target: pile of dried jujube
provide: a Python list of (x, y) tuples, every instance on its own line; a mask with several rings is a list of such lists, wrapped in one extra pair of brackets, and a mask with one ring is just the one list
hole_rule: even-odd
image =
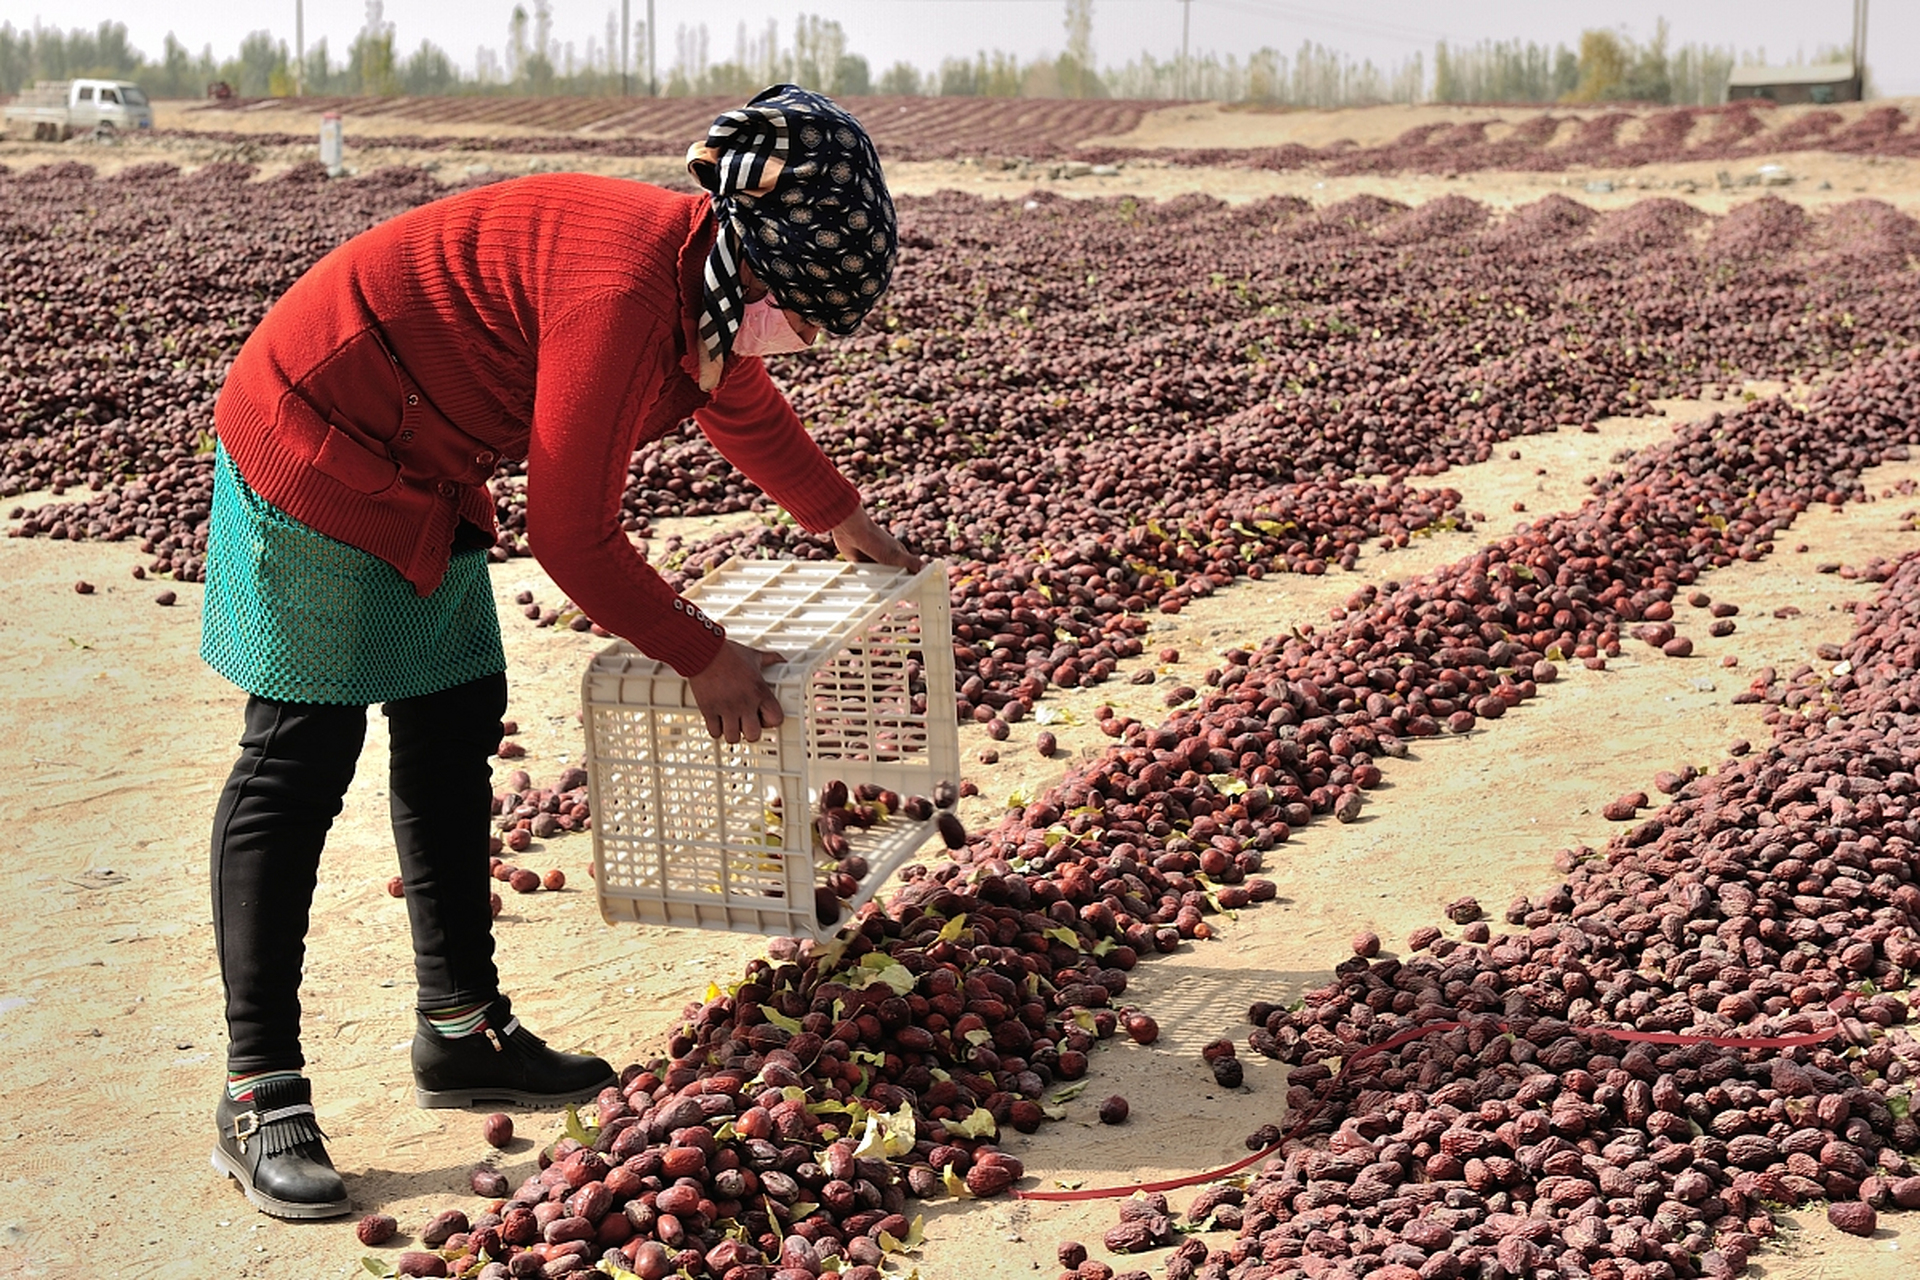
[[(1085, 1073), (1093, 1041), (1121, 1029), (1127, 970), (1144, 956), (1208, 934), (1207, 913), (1267, 898), (1262, 859), (1316, 812), (1338, 811), (1379, 777), (1374, 758), (1464, 712), (1474, 724), (1526, 699), (1557, 672), (1546, 652), (1601, 653), (1716, 567), (1761, 555), (1807, 504), (1859, 498), (1859, 471), (1900, 449), (1920, 411), (1912, 356), (1864, 365), (1800, 409), (1772, 401), (1693, 427), (1598, 483), (1595, 500), (1417, 583), (1357, 594), (1334, 627), (1230, 654), (1214, 692), (1158, 729), (1123, 720), (1115, 749), (909, 885), (832, 949), (783, 944), (728, 993), (692, 1007), (665, 1060), (629, 1068), (601, 1104), (592, 1155), (563, 1140), (549, 1168), (480, 1215), (450, 1246), (504, 1258), (519, 1241), (583, 1260), (617, 1248), (622, 1267), (746, 1279), (789, 1267), (867, 1277), (873, 1248), (907, 1227), (906, 1196), (1004, 1191), (1021, 1172), (989, 1135), (1043, 1124), (1047, 1086)], [(1249, 1048), (1292, 1061), (1288, 1102), (1333, 1136), (1238, 1190), (1205, 1192), (1198, 1216), (1243, 1230), (1239, 1244), (1210, 1252), (1191, 1241), (1168, 1259), (1171, 1274), (1598, 1275), (1729, 1275), (1767, 1227), (1765, 1203), (1817, 1194), (1867, 1198), (1833, 1216), (1856, 1231), (1866, 1208), (1913, 1196), (1900, 1153), (1920, 1149), (1920, 1132), (1894, 1112), (1908, 1065), (1872, 1031), (1903, 1018), (1904, 1002), (1860, 985), (1897, 986), (1920, 956), (1905, 800), (1920, 735), (1892, 722), (1920, 704), (1902, 673), (1920, 641), (1904, 612), (1920, 585), (1916, 568), (1846, 656), (1856, 674), (1835, 723), (1787, 719), (1775, 748), (1679, 784), (1678, 797), (1598, 858), (1564, 854), (1569, 881), (1507, 911), (1526, 932), (1465, 944), (1423, 929), (1404, 960), (1352, 958), (1296, 1012), (1259, 1006)], [(1782, 1054), (1615, 1042), (1587, 1026), (1726, 1035), (1814, 1032), (1838, 1001), (1841, 1038)], [(1132, 1204), (1108, 1243), (1117, 1251), (1169, 1242), (1166, 1205)], [(1432, 1020), (1461, 1023), (1369, 1057), (1356, 1051)], [(1108, 1275), (1107, 1263), (1076, 1261), (1080, 1277)]]
[(516, 769), (507, 776), (507, 789), (495, 794), (492, 806), (501, 841), (513, 852), (523, 852), (532, 839), (550, 839), (564, 833), (590, 829), (591, 817), (587, 770), (577, 767), (564, 769), (550, 787), (535, 787), (526, 770)]

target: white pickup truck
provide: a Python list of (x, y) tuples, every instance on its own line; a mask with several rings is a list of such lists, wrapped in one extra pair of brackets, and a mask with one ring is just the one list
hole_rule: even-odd
[(65, 82), (40, 82), (5, 105), (3, 115), (7, 132), (28, 132), (34, 140), (61, 141), (80, 133), (105, 134), (121, 130), (153, 128), (153, 110), (143, 90), (136, 84), (126, 81), (83, 78)]

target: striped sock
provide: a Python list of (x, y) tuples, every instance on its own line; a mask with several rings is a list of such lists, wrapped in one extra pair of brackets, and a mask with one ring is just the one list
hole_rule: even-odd
[(488, 1029), (486, 1012), (491, 1002), (480, 1002), (442, 1010), (423, 1011), (423, 1015), (438, 1035), (444, 1038), (459, 1038), (478, 1034)]
[(255, 1087), (264, 1083), (277, 1082), (301, 1079), (300, 1071), (280, 1070), (265, 1071), (228, 1075), (227, 1092), (230, 1101), (251, 1101)]

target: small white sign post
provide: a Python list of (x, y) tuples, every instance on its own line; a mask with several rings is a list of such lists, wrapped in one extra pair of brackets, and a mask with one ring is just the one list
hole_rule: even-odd
[(337, 113), (325, 113), (322, 118), (319, 135), (319, 159), (331, 177), (339, 177), (343, 172), (344, 133), (342, 116)]

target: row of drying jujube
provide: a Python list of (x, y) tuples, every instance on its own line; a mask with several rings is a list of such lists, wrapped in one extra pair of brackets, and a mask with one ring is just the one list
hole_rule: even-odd
[[(706, 96), (612, 99), (600, 97), (494, 98), (458, 96), (379, 100), (352, 97), (308, 98), (298, 105), (308, 116), (336, 110), (349, 118), (345, 139), (348, 150), (371, 149), (684, 157), (688, 140), (699, 137), (717, 115), (740, 105), (737, 96)], [(1066, 154), (1079, 139), (1129, 133), (1157, 103), (1141, 101), (854, 95), (837, 99), (869, 129), (885, 161), (1016, 154), (1051, 158)], [(196, 129), (156, 132), (156, 139), (198, 144), (214, 143), (312, 147), (311, 134)], [(515, 136), (434, 133), (433, 127), (448, 125), (508, 125), (521, 131)], [(422, 133), (362, 133), (357, 121), (419, 122)], [(245, 110), (260, 105), (258, 100), (235, 99), (224, 109)], [(527, 132), (537, 128), (559, 131), (544, 136)], [(207, 114), (200, 122), (215, 122), (218, 114)]]
[[(1362, 147), (1345, 140), (1317, 147), (1297, 143), (1271, 147), (1145, 148), (1088, 141), (1129, 133), (1153, 104), (1139, 102), (897, 98), (850, 98), (845, 104), (870, 127), (885, 162), (983, 158), (995, 163), (1074, 161), (1122, 163), (1130, 161), (1285, 170), (1318, 169), (1331, 174), (1458, 173), (1491, 170), (1556, 172), (1582, 168), (1630, 168), (1671, 162), (1737, 162), (1804, 150), (1883, 158), (1920, 155), (1920, 135), (1903, 109), (1890, 105), (1875, 107), (1850, 121), (1838, 111), (1820, 109), (1780, 118), (1771, 103), (1735, 102), (1722, 107), (1679, 107), (1640, 114), (1617, 109), (1586, 118), (1544, 112), (1524, 118), (1496, 139), (1487, 134), (1506, 122), (1486, 120), (1415, 125), (1388, 143)], [(674, 106), (626, 112), (609, 120), (607, 108), (585, 98), (493, 103), (467, 98), (426, 99), (395, 112), (346, 98), (335, 102), (352, 115), (418, 120), (424, 125), (471, 120), (570, 130), (591, 121), (593, 135), (475, 137), (432, 133), (365, 135), (348, 131), (349, 148), (528, 154), (561, 153), (635, 157), (677, 157), (714, 115), (735, 105), (726, 99), (674, 100)], [(310, 135), (195, 131), (157, 133), (156, 138), (188, 142), (311, 147)]]
[[(1483, 1275), (1734, 1276), (1774, 1229), (1769, 1206), (1823, 1199), (1841, 1230), (1871, 1235), (1879, 1210), (1920, 1207), (1920, 1130), (1908, 1113), (1920, 1049), (1906, 1030), (1905, 990), (1920, 959), (1920, 807), (1920, 685), (1912, 658), (1920, 648), (1920, 559), (1909, 558), (1863, 618), (1829, 685), (1833, 703), (1814, 718), (1785, 713), (1774, 745), (1687, 782), (1653, 822), (1598, 854), (1574, 850), (1566, 883), (1508, 911), (1516, 930), (1462, 945), (1431, 926), (1415, 931), (1403, 959), (1348, 960), (1296, 1010), (1256, 1003), (1251, 1046), (1290, 1063), (1289, 1116), (1319, 1108), (1324, 1145), (1297, 1147), (1280, 1167), (1231, 1193), (1243, 1238), (1220, 1258), (1168, 1273), (1241, 1278), (1321, 1273), (1327, 1260), (1385, 1280)], [(1639, 1043), (1606, 1035), (1606, 1027), (1697, 1035), (1692, 1044)], [(1353, 1055), (1425, 1024), (1442, 1028), (1374, 1057)], [(1727, 1040), (1795, 1036), (1817, 1042), (1743, 1049)], [(1143, 1228), (1122, 1222), (1108, 1244), (1126, 1246)], [(1349, 1059), (1335, 1079), (1326, 1061)], [(1195, 1206), (1203, 1220), (1218, 1195)]]
[[(1431, 578), (1351, 603), (1349, 617), (1326, 630), (1231, 654), (1217, 693), (1157, 729), (1122, 720), (1120, 745), (945, 863), (916, 871), (895, 901), (867, 913), (841, 949), (779, 946), (731, 991), (691, 1007), (664, 1060), (632, 1066), (604, 1100), (593, 1152), (563, 1140), (546, 1169), (449, 1239), (456, 1263), (558, 1273), (613, 1249), (637, 1273), (762, 1277), (781, 1269), (870, 1277), (859, 1257), (908, 1226), (907, 1195), (1004, 1191), (1022, 1172), (986, 1135), (1044, 1123), (1047, 1088), (1088, 1070), (1087, 1049), (1119, 1027), (1129, 968), (1147, 954), (1208, 933), (1207, 914), (1272, 892), (1255, 873), (1314, 801), (1350, 793), (1405, 734), (1435, 730), (1440, 703), (1523, 702), (1546, 650), (1599, 642), (1736, 556), (1755, 556), (1808, 503), (1860, 497), (1858, 473), (1903, 444), (1917, 416), (1912, 359), (1901, 356), (1846, 376), (1807, 412), (1774, 402), (1688, 429), (1611, 481), (1580, 514), (1544, 521)], [(1594, 1081), (1639, 1099), (1593, 1039), (1571, 1029), (1585, 1014), (1648, 1026), (1771, 1030), (1801, 984), (1824, 999), (1844, 972), (1895, 982), (1894, 966), (1920, 939), (1890, 917), (1869, 958), (1784, 910), (1773, 925), (1720, 938), (1716, 889), (1654, 864), (1620, 888), (1631, 908), (1592, 936), (1667, 970), (1609, 969), (1588, 934), (1575, 897), (1604, 882), (1596, 870), (1513, 910), (1533, 933), (1475, 951), (1423, 936), (1441, 979), (1417, 962), (1352, 960), (1301, 1017), (1267, 1010), (1253, 1049), (1302, 1056), (1294, 1101), (1306, 1103), (1326, 1054), (1351, 1050), (1423, 1009), (1452, 1010), (1471, 1025), (1355, 1103), (1338, 1097), (1326, 1123), (1389, 1112), (1410, 1092), (1427, 1108), (1476, 1106), (1457, 1174), (1412, 1152), (1441, 1131), (1360, 1163), (1351, 1142), (1384, 1143), (1405, 1121), (1346, 1124), (1347, 1136), (1267, 1180), (1293, 1198), (1284, 1207), (1253, 1199), (1224, 1216), (1260, 1227), (1217, 1257), (1185, 1250), (1173, 1269), (1288, 1267), (1355, 1274), (1423, 1254), (1414, 1275), (1495, 1274), (1489, 1267), (1567, 1257), (1570, 1219), (1540, 1197), (1541, 1178), (1577, 1179), (1566, 1151), (1550, 1143), (1535, 1173), (1496, 1149), (1501, 1125), (1569, 1143), (1635, 1141), (1589, 1095), (1519, 1098), (1528, 1059), (1579, 1053)], [(1659, 1155), (1656, 1140), (1749, 1106), (1699, 1083), (1700, 1062), (1659, 1065), (1664, 1049), (1651, 1054), (1659, 1104), (1634, 1118), (1657, 1178), (1636, 1178), (1635, 1207), (1601, 1242), (1650, 1276), (1697, 1272), (1670, 1248), (1653, 1226), (1720, 1196), (1714, 1148)], [(1707, 1013), (1666, 989), (1684, 971), (1704, 985), (1765, 964), (1771, 946), (1793, 980)], [(1665, 858), (1681, 837), (1661, 817), (1617, 857)], [(1866, 869), (1897, 880), (1911, 842), (1872, 850)], [(1804, 821), (1805, 813), (1753, 800), (1755, 828)], [(1740, 866), (1737, 823), (1716, 831), (1713, 858)], [(1116, 1236), (1117, 1247), (1163, 1236), (1152, 1216)], [(1866, 1000), (1867, 1019), (1893, 1021), (1896, 1000)], [(1511, 969), (1533, 985), (1514, 1001), (1500, 976)], [(1746, 1196), (1740, 1223), (1751, 1231), (1761, 1197)], [(1881, 1145), (1920, 1140), (1910, 1129), (1886, 1129)], [(527, 1264), (497, 1261), (518, 1248), (539, 1251)], [(1391, 1200), (1392, 1225), (1364, 1214)], [(893, 1115), (914, 1116), (911, 1140)]]
[[(1285, 572), (1322, 575), (1332, 562), (1351, 567), (1364, 540), (1377, 537), (1401, 543), (1436, 519), (1463, 530), (1472, 528), (1453, 490), (1414, 490), (1399, 484), (1370, 486), (1320, 481), (1235, 496), (1186, 518), (1169, 518), (1049, 547), (1038, 538), (989, 561), (969, 560), (949, 568), (959, 716), (963, 719), (1019, 721), (1051, 687), (1090, 687), (1111, 678), (1120, 663), (1141, 655), (1147, 610), (1170, 614), (1237, 581)], [(767, 526), (707, 540), (668, 575), (683, 586), (733, 556), (827, 559), (834, 553), (824, 542)], [(569, 622), (576, 631), (593, 625), (569, 600), (542, 607), (528, 591), (524, 613), (539, 626)], [(1075, 503), (1063, 495), (1054, 518), (1063, 520)]]
[[(1545, 113), (1522, 120), (1497, 139), (1487, 135), (1503, 122), (1491, 120), (1416, 125), (1390, 142), (1373, 146), (1284, 144), (1276, 147), (1162, 149), (1150, 154), (1166, 164), (1290, 171), (1313, 168), (1332, 175), (1423, 173), (1456, 174), (1487, 171), (1564, 172), (1582, 169), (1628, 169), (1680, 162), (1744, 163), (1806, 151), (1865, 156), (1910, 157), (1920, 153), (1920, 136), (1907, 113), (1895, 106), (1876, 106), (1849, 122), (1840, 112), (1815, 110), (1781, 121), (1771, 110), (1737, 103), (1717, 108), (1687, 107), (1641, 115), (1617, 110), (1586, 118)], [(1099, 143), (1079, 148), (1075, 154), (1088, 161), (1123, 162), (1149, 153)], [(1754, 184), (1763, 176), (1748, 170), (1740, 178)], [(1636, 137), (1622, 136), (1637, 125)]]
[[(1491, 1275), (1647, 1277), (1735, 1275), (1773, 1227), (1767, 1205), (1827, 1197), (1836, 1226), (1865, 1235), (1880, 1208), (1920, 1206), (1920, 1131), (1906, 1115), (1920, 1050), (1906, 1034), (1904, 989), (1920, 957), (1915, 765), (1920, 764), (1915, 609), (1920, 563), (1909, 559), (1847, 645), (1824, 654), (1823, 696), (1775, 711), (1780, 738), (1768, 751), (1729, 760), (1712, 774), (1658, 779), (1679, 797), (1596, 856), (1589, 849), (1561, 853), (1566, 882), (1510, 906), (1511, 935), (1470, 924), (1463, 943), (1433, 925), (1415, 930), (1401, 959), (1350, 958), (1296, 1010), (1255, 1003), (1250, 1047), (1291, 1063), (1287, 1123), (1311, 1114), (1327, 1145), (1301, 1146), (1249, 1188), (1208, 1194), (1193, 1209), (1203, 1221), (1225, 1195), (1242, 1238), (1232, 1248), (1170, 1262), (1170, 1276), (1374, 1275), (1394, 1280)], [(1917, 407), (1900, 383), (1917, 362), (1901, 358), (1840, 381), (1809, 416), (1769, 404), (1740, 415), (1737, 440), (1714, 423), (1647, 457), (1623, 483), (1655, 499), (1640, 509), (1602, 501), (1508, 547), (1508, 566), (1591, 587), (1591, 567), (1559, 559), (1566, 551), (1625, 543), (1669, 520), (1667, 537), (1703, 520), (1718, 494), (1748, 484), (1776, 511), (1853, 484), (1870, 456), (1845, 451), (1910, 439)], [(1132, 1211), (1107, 1239), (1118, 1250), (1165, 1242), (1165, 1220)], [(1748, 1050), (1703, 1041), (1813, 1033), (1838, 1029), (1820, 1043)], [(1614, 1040), (1602, 1028), (1698, 1035), (1702, 1043), (1667, 1045)], [(1841, 445), (1842, 465), (1799, 462), (1822, 438)], [(1374, 1057), (1361, 1052), (1430, 1022), (1441, 1028)], [(1705, 479), (1706, 511), (1689, 510), (1684, 486)], [(1673, 564), (1654, 574), (1675, 587), (1693, 575)]]
[[(1317, 211), (1296, 200), (1227, 211), (1195, 202), (1119, 215), (1093, 204), (982, 212), (974, 201), (930, 200), (917, 210), (942, 282), (968, 283), (974, 314), (955, 316), (951, 298), (910, 293), (899, 302), (903, 336), (821, 362), (793, 391), (845, 465), (886, 469), (866, 487), (914, 546), (953, 558), (963, 715), (1019, 714), (1048, 683), (1095, 684), (1123, 657), (1133, 613), (1178, 607), (1240, 577), (1350, 566), (1362, 544), (1466, 519), (1451, 492), (1343, 483), (1356, 474), (1424, 475), (1449, 462), (1484, 459), (1509, 437), (1642, 406), (1654, 392), (1689, 390), (1704, 372), (1809, 359), (1844, 364), (1890, 333), (1818, 304), (1760, 328), (1746, 307), (1828, 278), (1843, 259), (1885, 285), (1882, 304), (1911, 287), (1902, 220), (1860, 206), (1815, 222), (1780, 200), (1756, 201), (1719, 221), (1702, 250), (1689, 239), (1706, 215), (1672, 201), (1647, 202), (1606, 218), (1556, 196), (1489, 228), (1486, 208), (1457, 196), (1411, 210), (1366, 197)], [(775, 524), (688, 546), (669, 538), (664, 563), (691, 579), (733, 554), (829, 557), (830, 545)], [(662, 458), (636, 460), (635, 480), (669, 504), (686, 493)], [(1211, 254), (1220, 241), (1195, 231), (1224, 232), (1252, 246), (1206, 263), (1166, 238)], [(993, 313), (1018, 316), (1011, 341), (1040, 344), (1026, 360), (990, 345), (1009, 330)], [(1218, 265), (1206, 288), (1178, 289), (1168, 268), (1185, 260), (1194, 275)], [(675, 448), (680, 461), (706, 454), (715, 486), (725, 465), (697, 440)], [(1458, 252), (1413, 258), (1397, 245), (1447, 243)], [(918, 462), (889, 456), (911, 439)], [(1596, 314), (1621, 328), (1599, 337)], [(964, 265), (939, 250), (966, 249)]]
[[(1210, 508), (1271, 518), (1244, 553), (1262, 566), (1296, 569), (1345, 560), (1364, 539), (1405, 536), (1447, 513), (1431, 492), (1343, 501), (1337, 483), (1359, 473), (1402, 478), (1489, 455), (1508, 437), (1644, 407), (1647, 399), (1739, 371), (1770, 376), (1844, 364), (1910, 334), (1910, 218), (1866, 201), (1809, 219), (1780, 201), (1755, 202), (1716, 222), (1698, 247), (1698, 212), (1658, 200), (1604, 216), (1556, 196), (1490, 225), (1486, 208), (1458, 198), (1411, 211), (1371, 196), (1316, 210), (1294, 199), (1235, 209), (1196, 199), (1155, 205), (1037, 201), (1031, 209), (941, 197), (901, 202), (908, 227), (899, 283), (867, 332), (782, 367), (797, 403), (833, 454), (926, 552), (964, 560), (1051, 553), (1064, 528), (1119, 540), (1157, 520), (1194, 522)], [(98, 488), (98, 496), (36, 511), (20, 529), (46, 537), (138, 539), (151, 559), (141, 571), (198, 577), (212, 397), (227, 359), (274, 294), (334, 241), (435, 191), (417, 169), (317, 188), (309, 170), (247, 186), (232, 172), (95, 180), (68, 166), (0, 180), (0, 264), (12, 300), (0, 337), (21, 372), (0, 389), (12, 439), (0, 446), (0, 490)], [(636, 454), (625, 520), (636, 533), (656, 514), (740, 511), (762, 500), (698, 438), (665, 440)], [(1119, 599), (1195, 584), (1215, 569), (1150, 559)], [(511, 470), (498, 477), (503, 554), (521, 550), (521, 488)], [(160, 205), (190, 207), (199, 231), (191, 238), (150, 224)], [(146, 283), (126, 311), (92, 306), (102, 290), (128, 278)], [(1790, 292), (1799, 299), (1790, 318), (1753, 322)], [(1229, 500), (1272, 492), (1268, 512)], [(1242, 553), (1230, 539), (1210, 559)]]

